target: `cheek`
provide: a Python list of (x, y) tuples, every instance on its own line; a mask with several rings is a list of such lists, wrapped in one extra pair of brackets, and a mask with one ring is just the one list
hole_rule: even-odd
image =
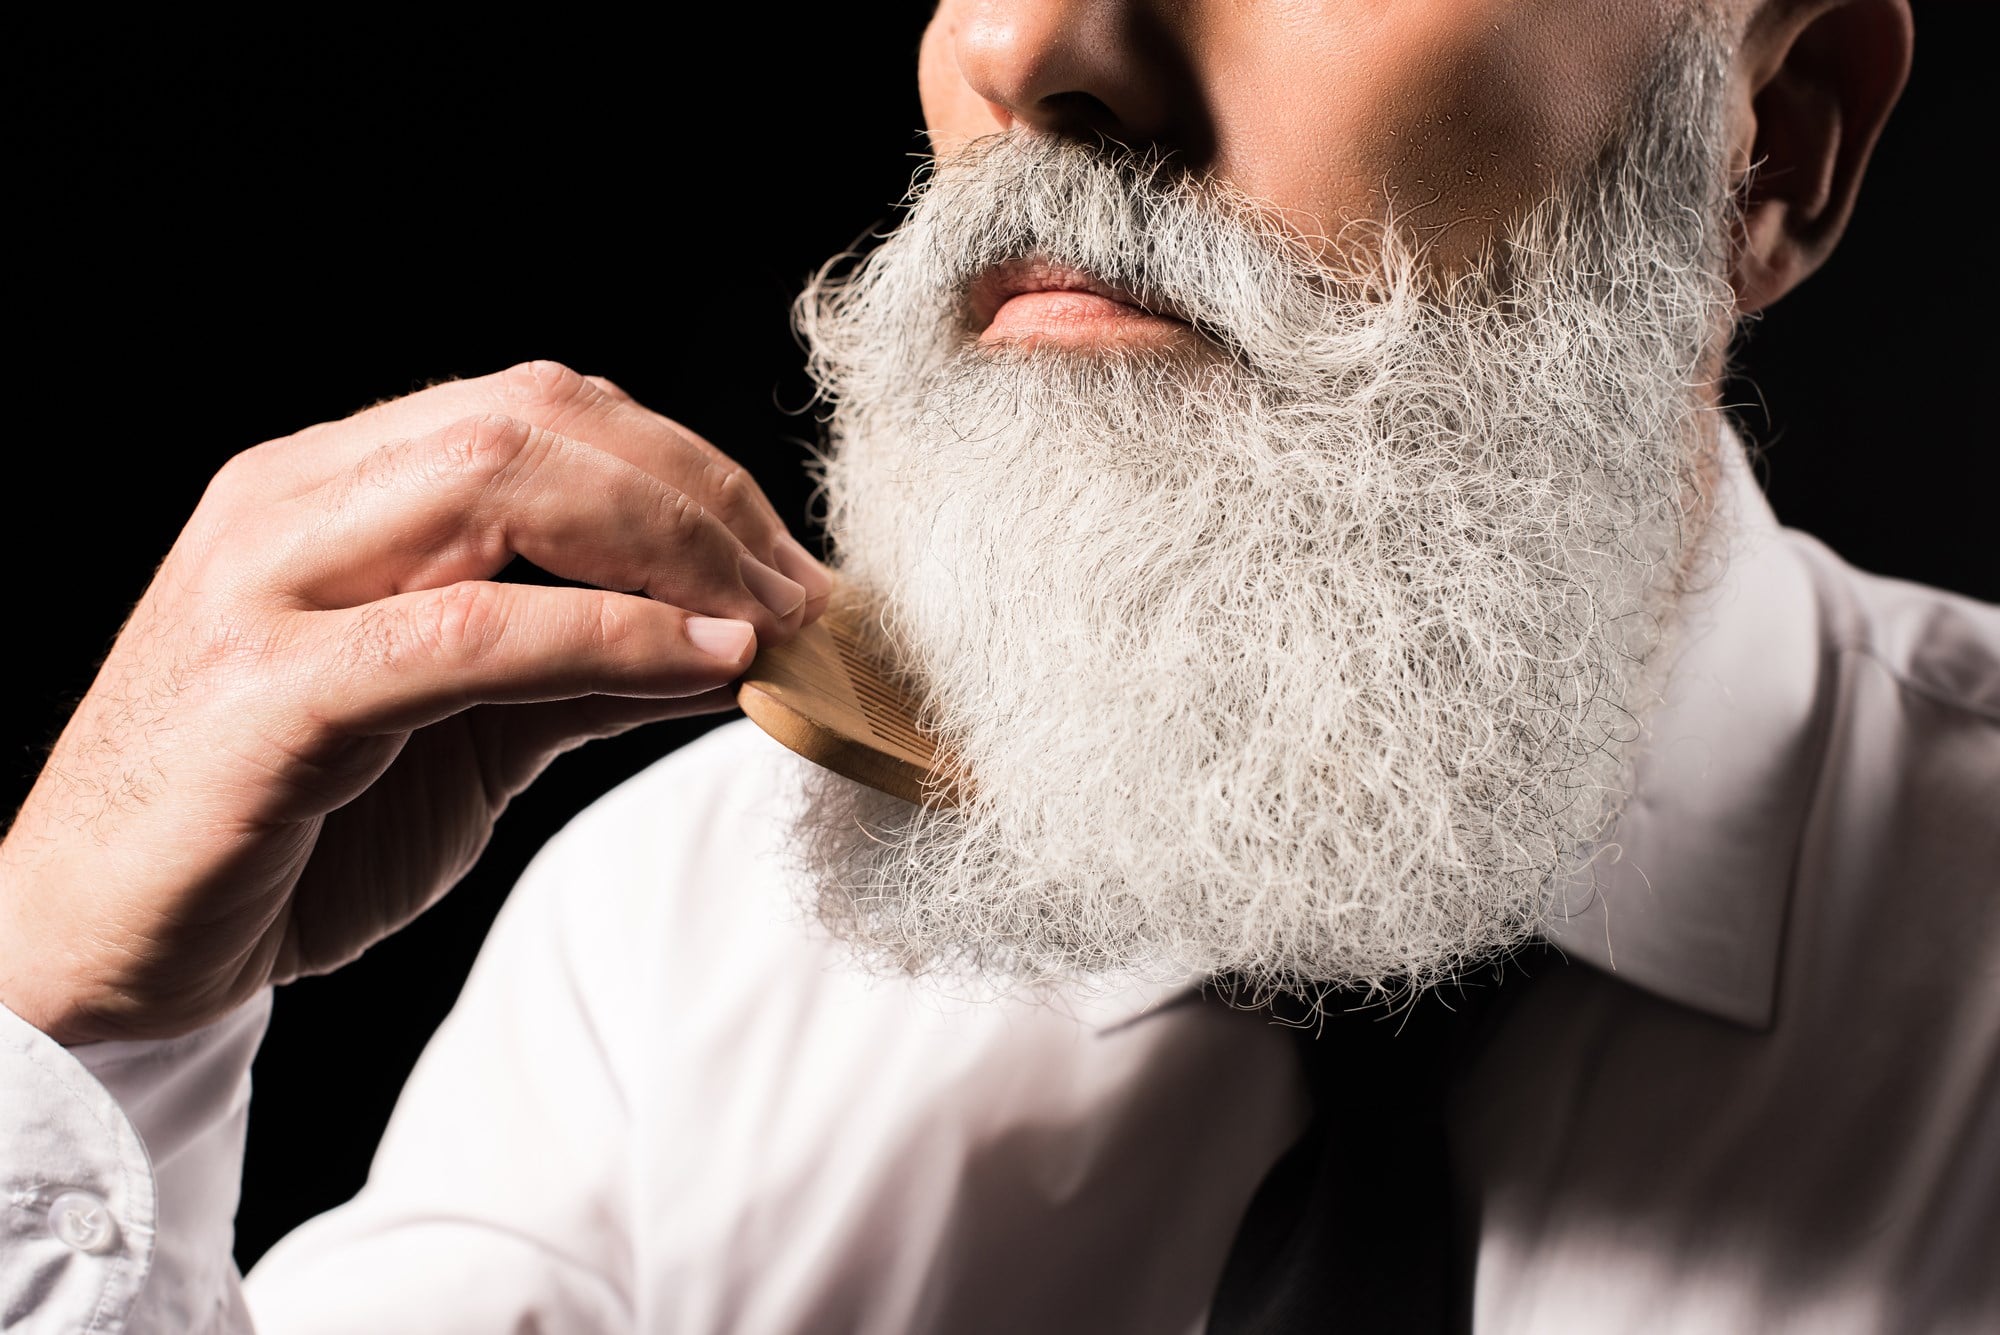
[(1331, 236), (1347, 221), (1397, 216), (1448, 269), (1477, 253), (1509, 219), (1546, 194), (1552, 182), (1585, 168), (1613, 135), (1646, 53), (1658, 47), (1654, 23), (1609, 20), (1605, 5), (1526, 0), (1415, 0), (1393, 6), (1314, 4), (1287, 7), (1288, 23), (1246, 26), (1234, 43), (1219, 44), (1226, 67), (1217, 70), (1220, 171), (1243, 189), (1283, 206), (1301, 226)]

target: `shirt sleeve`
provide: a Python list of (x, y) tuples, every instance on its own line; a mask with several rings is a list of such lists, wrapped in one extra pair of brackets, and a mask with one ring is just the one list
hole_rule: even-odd
[(454, 1334), (503, 1330), (606, 1331), (631, 1327), (627, 1110), (624, 1087), (600, 1039), (598, 1015), (609, 971), (575, 940), (579, 929), (563, 902), (595, 902), (603, 875), (571, 828), (544, 849), (508, 898), (459, 999), (407, 1081), (362, 1191), (353, 1200), (301, 1226), (265, 1255), (247, 1280), (247, 1300), (264, 1335)]
[(269, 993), (200, 1031), (173, 1040), (87, 1044), (68, 1049), (0, 1006), (0, 1325), (10, 1332), (188, 1332), (192, 1335), (240, 1335), (251, 1330), (231, 1253), (247, 1120), (249, 1068), (269, 1020)]

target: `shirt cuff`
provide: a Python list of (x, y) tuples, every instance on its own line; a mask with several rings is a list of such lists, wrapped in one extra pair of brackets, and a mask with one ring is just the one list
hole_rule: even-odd
[(211, 1328), (215, 1311), (231, 1303), (236, 1285), (231, 1249), (247, 1116), (249, 1068), (269, 1019), (269, 990), (252, 1002), (201, 1030), (174, 1039), (63, 1046), (0, 1005), (0, 1268), (0, 1316), (8, 1328), (112, 1332), (126, 1330), (142, 1297), (148, 1329)]

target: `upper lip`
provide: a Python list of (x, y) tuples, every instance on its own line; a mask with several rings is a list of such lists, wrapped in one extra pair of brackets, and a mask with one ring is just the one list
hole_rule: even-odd
[(1016, 296), (1031, 292), (1064, 291), (1088, 292), (1151, 314), (1185, 322), (1185, 317), (1158, 302), (1143, 300), (1127, 288), (1105, 281), (1085, 271), (1038, 256), (1030, 256), (1003, 261), (987, 269), (970, 285), (968, 301), (976, 332), (983, 331), (1006, 302)]

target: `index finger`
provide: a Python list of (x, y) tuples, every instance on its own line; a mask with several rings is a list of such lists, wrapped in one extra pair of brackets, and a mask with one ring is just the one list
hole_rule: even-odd
[(748, 470), (696, 433), (642, 406), (622, 391), (553, 362), (531, 362), (487, 376), (443, 383), (302, 433), (291, 440), (311, 457), (294, 465), (297, 478), (323, 482), (389, 441), (423, 436), (469, 416), (499, 412), (605, 451), (634, 465), (692, 497), (732, 531), (749, 551), (808, 589), (809, 613), (817, 611), (832, 587), (827, 570), (797, 542)]

